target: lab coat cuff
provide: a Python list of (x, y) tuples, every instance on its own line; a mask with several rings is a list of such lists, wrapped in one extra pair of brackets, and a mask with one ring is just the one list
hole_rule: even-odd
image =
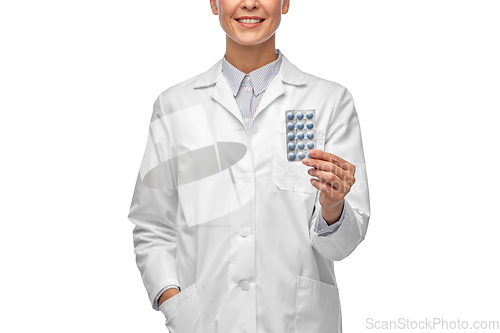
[(163, 293), (165, 291), (170, 288), (177, 288), (180, 292), (180, 288), (178, 285), (170, 284), (161, 289), (158, 293), (156, 297), (154, 302), (153, 307), (155, 310), (159, 311), (159, 299)]
[(314, 229), (311, 241), (313, 246), (327, 259), (333, 261), (339, 261), (348, 256), (359, 243), (361, 238), (363, 238), (363, 234), (361, 230), (357, 230), (360, 228), (360, 224), (358, 223), (356, 214), (348, 200), (345, 200), (344, 205), (345, 215), (342, 223), (335, 232), (325, 236), (319, 236), (315, 229)]
[(344, 205), (341, 216), (338, 221), (330, 225), (327, 224), (322, 215), (322, 211), (321, 206), (318, 215), (318, 219), (316, 231), (318, 235), (324, 237), (336, 232), (342, 223), (345, 217), (345, 205)]
[(153, 309), (157, 310), (158, 312), (159, 308), (158, 303), (157, 301), (159, 297), (158, 295), (162, 295), (159, 293), (165, 290), (162, 290), (172, 285), (179, 286), (179, 281), (175, 278), (169, 278), (167, 279), (162, 281), (156, 285), (152, 287), (152, 291), (150, 294), (150, 301), (152, 305)]

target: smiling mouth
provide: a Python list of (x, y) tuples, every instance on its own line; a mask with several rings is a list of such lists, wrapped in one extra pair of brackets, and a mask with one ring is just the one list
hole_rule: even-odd
[(250, 24), (252, 24), (260, 23), (266, 20), (264, 19), (237, 19), (235, 20), (241, 23)]

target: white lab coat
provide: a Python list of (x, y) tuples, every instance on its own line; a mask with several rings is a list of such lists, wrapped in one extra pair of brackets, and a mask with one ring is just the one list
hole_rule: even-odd
[[(152, 306), (157, 293), (166, 285), (175, 284), (181, 286), (181, 292), (161, 304), (160, 309), (165, 316), (167, 328), (173, 333), (328, 333), (341, 332), (341, 310), (333, 263), (347, 257), (365, 237), (370, 215), (368, 184), (359, 123), (352, 97), (346, 88), (336, 83), (302, 72), (283, 55), (282, 65), (261, 99), (251, 125), (247, 131), (237, 104), (221, 71), (222, 58), (206, 72), (171, 87), (161, 93), (154, 104), (145, 153), (140, 168), (128, 217), (135, 225), (133, 236), (137, 264)], [(356, 182), (345, 198), (345, 220), (336, 232), (328, 236), (318, 236), (315, 229), (320, 208), (318, 190), (310, 184), (309, 168), (300, 162), (288, 162), (286, 156), (285, 111), (289, 109), (308, 109), (315, 108), (317, 148), (338, 155), (356, 166)]]

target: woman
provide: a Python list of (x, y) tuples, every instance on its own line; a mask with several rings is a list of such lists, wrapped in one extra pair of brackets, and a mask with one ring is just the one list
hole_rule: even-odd
[[(167, 327), (172, 333), (211, 332), (341, 332), (341, 310), (333, 263), (348, 256), (365, 237), (370, 214), (368, 187), (359, 123), (352, 97), (346, 88), (336, 83), (299, 71), (275, 45), (275, 34), (283, 14), (288, 12), (290, 0), (211, 0), (210, 4), (226, 35), (226, 51), (224, 57), (207, 71), (162, 91), (154, 104), (146, 149), (134, 192), (129, 218), (135, 225), (133, 236), (137, 263), (153, 308), (164, 313)], [(288, 126), (291, 118), (296, 125), (301, 122), (298, 112), (310, 115), (311, 128), (301, 129), (315, 148), (304, 150), (291, 160), (290, 143), (298, 143), (299, 130), (294, 127), (292, 141)]]

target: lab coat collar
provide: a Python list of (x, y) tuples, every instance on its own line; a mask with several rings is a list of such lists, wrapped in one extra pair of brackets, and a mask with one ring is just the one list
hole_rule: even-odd
[[(279, 71), (277, 75), (280, 80), (288, 84), (295, 85), (305, 85), (307, 82), (304, 77), (303, 72), (290, 62), (282, 52), (282, 62)], [(209, 70), (202, 74), (197, 79), (194, 84), (194, 88), (201, 88), (210, 86), (216, 83), (222, 76), (222, 63), (223, 59), (221, 58), (218, 62), (213, 65)]]
[[(230, 87), (222, 72), (222, 58), (207, 71), (199, 76), (194, 84), (194, 88), (201, 88), (210, 86), (216, 84), (211, 94), (213, 99), (227, 110), (246, 127), (237, 103), (233, 95)], [(282, 61), (280, 69), (277, 75), (272, 80), (262, 98), (255, 112), (254, 119), (268, 106), (276, 99), (285, 93), (284, 83), (298, 86), (308, 84), (302, 71), (295, 66), (282, 53)]]

